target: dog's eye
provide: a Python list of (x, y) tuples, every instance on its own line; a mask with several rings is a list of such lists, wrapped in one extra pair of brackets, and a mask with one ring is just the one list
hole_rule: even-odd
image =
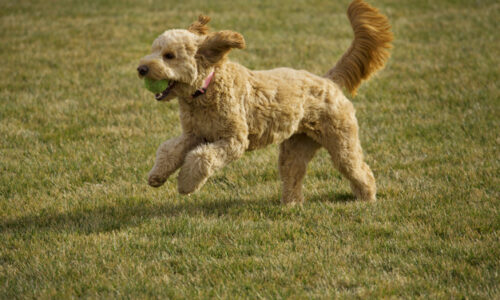
[(169, 53), (166, 53), (163, 55), (164, 59), (168, 59), (169, 60), (175, 58), (175, 55), (173, 53), (167, 52)]

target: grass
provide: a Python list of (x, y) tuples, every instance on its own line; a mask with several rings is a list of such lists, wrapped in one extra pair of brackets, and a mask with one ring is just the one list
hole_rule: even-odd
[(0, 196), (0, 298), (202, 298), (500, 298), (500, 213), (500, 143), (499, 32), (500, 6), (497, 0), (464, 1), (372, 0), (390, 19), (396, 36), (393, 55), (386, 69), (362, 87), (354, 100), (366, 156), (375, 173), (379, 188), (378, 203), (354, 202), (346, 181), (333, 169), (325, 151), (320, 152), (310, 164), (305, 183), (305, 206), (290, 208), (279, 205), (280, 189), (277, 168), (277, 146), (249, 153), (213, 177), (202, 190), (191, 196), (177, 195), (175, 176), (159, 189), (148, 188), (146, 178), (157, 146), (164, 140), (180, 133), (176, 103), (157, 104), (134, 73), (139, 58), (147, 53), (153, 39), (166, 28), (185, 27), (200, 13), (211, 15), (214, 29), (233, 29), (245, 35), (248, 49), (231, 53), (232, 58), (255, 70), (287, 66), (324, 74), (349, 46), (352, 36), (345, 11), (349, 1), (221, 1), (213, 4), (206, 1), (16, 1), (0, 2)]

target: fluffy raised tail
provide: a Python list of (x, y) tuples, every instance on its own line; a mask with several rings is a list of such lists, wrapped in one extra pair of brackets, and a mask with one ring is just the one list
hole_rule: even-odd
[(390, 55), (389, 50), (392, 46), (393, 35), (391, 31), (391, 27), (386, 16), (382, 15), (379, 11), (362, 0), (354, 0), (349, 6), (347, 13), (354, 32), (354, 39), (351, 45), (347, 51), (337, 63), (325, 76), (329, 78), (339, 85), (346, 88), (354, 96), (357, 89), (363, 80), (369, 79), (370, 75), (384, 66)]

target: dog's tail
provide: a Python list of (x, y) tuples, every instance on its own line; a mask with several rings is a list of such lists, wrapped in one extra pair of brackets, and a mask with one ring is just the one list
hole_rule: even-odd
[(389, 50), (392, 46), (393, 35), (391, 31), (391, 27), (386, 16), (382, 15), (379, 11), (362, 0), (354, 0), (350, 5), (347, 12), (350, 22), (354, 32), (354, 39), (350, 47), (347, 51), (331, 70), (325, 76), (346, 89), (354, 96), (357, 89), (363, 80), (369, 79), (370, 75), (384, 66), (390, 55)]

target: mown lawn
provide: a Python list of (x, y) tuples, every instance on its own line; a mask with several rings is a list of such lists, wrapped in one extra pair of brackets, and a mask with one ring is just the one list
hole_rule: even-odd
[(349, 1), (189, 1), (19, 1), (0, 1), (0, 245), (0, 298), (122, 297), (127, 298), (387, 298), (500, 298), (500, 150), (499, 24), (500, 2), (493, 0), (370, 0), (390, 18), (395, 36), (393, 55), (386, 69), (361, 88), (355, 102), (367, 161), (375, 172), (379, 190), (377, 203), (364, 203), (353, 200), (347, 182), (332, 167), (326, 152), (320, 152), (309, 166), (305, 184), (306, 204), (293, 208), (280, 206), (280, 185), (277, 169), (277, 146), (250, 153), (214, 176), (202, 190), (190, 196), (177, 195), (175, 175), (160, 189), (150, 188), (145, 181), (159, 143), (180, 133), (176, 102), (157, 103), (134, 74), (139, 58), (148, 53), (152, 40), (165, 29), (185, 27), (201, 13), (212, 16), (212, 28), (237, 30), (245, 36), (248, 49), (233, 52), (230, 57), (253, 69), (289, 66), (324, 74), (348, 47), (353, 36), (345, 12)]

